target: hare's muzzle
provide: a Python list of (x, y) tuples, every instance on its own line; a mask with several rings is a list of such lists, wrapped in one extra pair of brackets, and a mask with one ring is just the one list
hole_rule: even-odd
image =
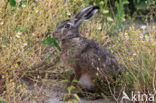
[(58, 31), (54, 31), (52, 34), (53, 37), (56, 38), (57, 32)]

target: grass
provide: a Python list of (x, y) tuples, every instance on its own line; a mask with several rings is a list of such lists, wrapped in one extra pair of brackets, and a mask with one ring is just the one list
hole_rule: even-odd
[[(76, 10), (71, 8), (74, 6), (77, 10), (86, 6), (83, 1), (76, 1), (72, 3), (55, 0), (39, 0), (35, 2), (26, 0), (22, 7), (12, 7), (6, 2), (0, 1), (0, 5), (2, 5), (0, 8), (0, 86), (0, 101), (12, 102), (16, 103), (20, 101), (26, 101), (31, 99), (35, 99), (38, 97), (42, 97), (42, 95), (36, 92), (32, 93), (27, 92), (28, 88), (26, 84), (21, 83), (23, 77), (28, 78), (35, 82), (36, 87), (39, 82), (44, 83), (44, 80), (49, 80), (48, 77), (51, 74), (57, 74), (60, 80), (66, 79), (71, 69), (61, 69), (62, 63), (58, 59), (59, 55), (59, 51), (50, 45), (45, 45), (41, 42), (46, 39), (55, 29), (58, 22), (63, 19), (67, 19), (69, 15), (73, 16), (73, 12)], [(103, 97), (109, 96), (114, 98), (114, 100), (119, 101), (123, 90), (130, 95), (132, 91), (140, 91), (143, 95), (143, 93), (150, 94), (156, 94), (156, 41), (155, 35), (156, 33), (156, 25), (147, 26), (149, 34), (143, 35), (144, 30), (134, 29), (135, 25), (129, 26), (129, 28), (123, 26), (120, 32), (121, 33), (117, 33), (113, 36), (108, 36), (112, 32), (110, 31), (115, 31), (115, 21), (107, 21), (111, 23), (100, 24), (100, 13), (89, 21), (84, 23), (80, 28), (84, 36), (91, 38), (97, 41), (113, 52), (116, 56), (121, 67), (124, 71), (122, 76), (118, 77), (118, 82), (112, 85), (111, 83), (104, 84), (100, 87), (108, 87), (103, 89)], [(82, 3), (81, 7), (76, 6), (77, 3)], [(106, 27), (101, 31), (102, 26)], [(61, 73), (65, 74), (67, 75), (61, 75)], [(19, 3), (17, 1), (17, 6)]]

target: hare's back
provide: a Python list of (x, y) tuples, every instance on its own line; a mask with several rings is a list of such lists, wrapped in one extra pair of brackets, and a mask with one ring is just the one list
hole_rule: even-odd
[(118, 66), (117, 61), (115, 57), (109, 50), (105, 48), (101, 45), (95, 41), (90, 39), (84, 38), (83, 42), (85, 43), (83, 44), (86, 44), (85, 48), (83, 48), (83, 51), (82, 49), (81, 54), (79, 58), (80, 58), (80, 65), (90, 70), (98, 70), (103, 73), (104, 72), (106, 72), (106, 69), (109, 69), (109, 71), (118, 71)]

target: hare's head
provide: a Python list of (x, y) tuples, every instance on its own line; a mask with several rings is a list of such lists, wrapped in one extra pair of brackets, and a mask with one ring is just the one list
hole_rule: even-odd
[(80, 24), (84, 21), (88, 20), (89, 19), (98, 11), (99, 7), (97, 6), (90, 5), (84, 8), (73, 18), (68, 20), (64, 20), (60, 21), (60, 22), (56, 30), (53, 34), (54, 37), (59, 41), (66, 40), (71, 38), (80, 36), (78, 28), (79, 28)]

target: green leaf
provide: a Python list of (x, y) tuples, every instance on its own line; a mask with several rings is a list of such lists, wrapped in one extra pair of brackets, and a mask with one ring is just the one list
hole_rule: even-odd
[(79, 60), (78, 58), (68, 58), (68, 60), (67, 58), (68, 62), (73, 63)]
[(20, 33), (21, 32), (24, 32), (26, 30), (23, 28), (19, 28)]
[(60, 51), (61, 51), (61, 49), (57, 41), (58, 40), (56, 40), (53, 38), (49, 37), (45, 40), (41, 42), (44, 44), (48, 44), (49, 45), (53, 43), (56, 48)]
[(73, 81), (71, 82), (78, 83), (78, 80), (71, 80)]
[(115, 3), (115, 7), (118, 7), (118, 2), (116, 1)]
[(70, 81), (66, 80), (62, 80), (62, 82), (65, 82), (66, 83)]
[(8, 2), (9, 2), (11, 6), (15, 7), (16, 5), (16, 1), (14, 0), (8, 0)]
[(19, 6), (20, 7), (22, 7), (23, 3), (23, 1), (20, 1)]
[(75, 50), (75, 48), (71, 47), (73, 48), (70, 48), (71, 53), (74, 54)]
[(41, 42), (44, 44), (48, 44), (49, 45), (53, 43), (54, 42), (54, 38), (49, 37), (45, 40)]
[(27, 30), (21, 27), (16, 27), (15, 30), (17, 30), (21, 32), (25, 32)]
[(76, 88), (73, 86), (71, 86), (67, 88), (69, 95), (70, 95), (72, 90)]
[(7, 44), (7, 42), (5, 41), (1, 43), (6, 46)]
[(54, 43), (53, 41), (55, 47), (60, 51), (61, 51), (61, 49), (57, 41), (57, 40), (54, 39)]
[(140, 3), (140, 0), (136, 0), (137, 3)]
[(79, 103), (75, 100), (72, 100), (72, 103)]
[(147, 2), (148, 6), (151, 6), (153, 4), (152, 0), (148, 0)]
[(78, 95), (77, 94), (73, 94), (74, 97), (79, 101), (80, 101), (80, 99)]
[(0, 101), (0, 103), (7, 103), (4, 101)]
[(124, 2), (123, 0), (123, 4), (129, 4), (129, 1), (125, 0)]
[(16, 11), (16, 9), (11, 10), (12, 13), (15, 13)]
[(146, 4), (144, 2), (140, 2), (140, 3), (136, 5), (136, 7), (138, 10), (141, 9), (146, 9)]
[(32, 40), (29, 39), (28, 41), (28, 45), (30, 45), (32, 41)]
[(68, 96), (67, 92), (65, 95), (64, 93), (63, 99), (65, 100)]
[(66, 103), (72, 103), (72, 101), (68, 100), (68, 102)]

